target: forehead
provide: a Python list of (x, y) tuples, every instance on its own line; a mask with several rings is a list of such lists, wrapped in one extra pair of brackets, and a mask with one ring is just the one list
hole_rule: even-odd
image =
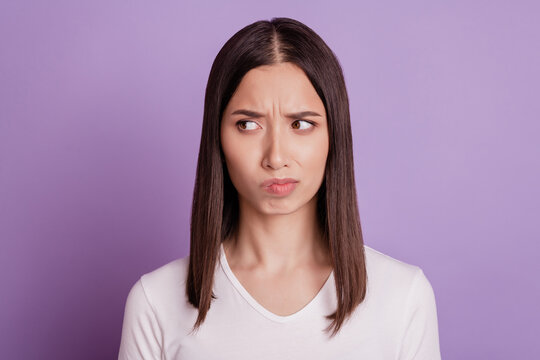
[(271, 106), (277, 102), (280, 106), (289, 107), (316, 107), (324, 110), (324, 106), (318, 95), (307, 76), (301, 68), (290, 62), (276, 64), (260, 66), (252, 69), (245, 74), (230, 101), (230, 106), (250, 105), (256, 107), (260, 107)]

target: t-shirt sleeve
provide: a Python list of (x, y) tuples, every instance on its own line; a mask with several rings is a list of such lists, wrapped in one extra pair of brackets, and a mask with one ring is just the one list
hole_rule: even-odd
[(141, 278), (133, 285), (127, 297), (124, 314), (118, 360), (145, 359), (161, 359), (162, 347), (162, 330), (157, 320), (156, 316), (148, 299)]
[(438, 325), (436, 303), (433, 288), (422, 270), (419, 267), (412, 284), (408, 296), (403, 328), (404, 330), (398, 360), (441, 360), (439, 342)]

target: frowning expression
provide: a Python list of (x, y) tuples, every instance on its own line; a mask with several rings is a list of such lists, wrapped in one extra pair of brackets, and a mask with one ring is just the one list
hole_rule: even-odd
[[(313, 200), (323, 180), (329, 145), (328, 131), (325, 107), (304, 71), (293, 63), (286, 62), (272, 65), (259, 66), (247, 72), (224, 110), (221, 125), (221, 142), (228, 171), (232, 182), (238, 192), (240, 202), (266, 214), (283, 214), (293, 212)], [(272, 178), (284, 179), (288, 178), (295, 179), (294, 183), (266, 186)]]

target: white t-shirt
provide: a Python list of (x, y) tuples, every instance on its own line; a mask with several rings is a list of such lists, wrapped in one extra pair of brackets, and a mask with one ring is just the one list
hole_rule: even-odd
[(229, 266), (222, 246), (216, 268), (213, 289), (217, 299), (213, 300), (206, 318), (197, 332), (189, 334), (196, 319), (198, 310), (189, 303), (185, 294), (185, 285), (189, 256), (179, 258), (141, 277), (133, 286), (126, 300), (119, 354), (119, 359), (167, 359), (204, 360), (233, 359), (237, 360), (292, 359), (436, 360), (440, 359), (437, 313), (434, 293), (430, 283), (420, 268), (397, 260), (364, 245), (368, 278), (366, 298), (354, 311), (350, 320), (346, 321), (333, 339), (323, 331), (330, 322), (323, 317), (336, 309), (336, 297), (333, 271), (319, 292), (305, 307), (290, 316), (280, 316), (269, 311), (257, 302), (240, 283)]

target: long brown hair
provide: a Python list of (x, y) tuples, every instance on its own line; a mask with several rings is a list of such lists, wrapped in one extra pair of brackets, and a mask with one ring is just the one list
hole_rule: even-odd
[(337, 307), (335, 312), (325, 317), (332, 322), (325, 330), (333, 329), (331, 337), (337, 333), (344, 322), (364, 299), (366, 294), (367, 277), (362, 234), (355, 187), (351, 129), (348, 98), (342, 69), (334, 53), (312, 29), (300, 22), (289, 18), (280, 17), (255, 22), (241, 29), (226, 42), (215, 58), (210, 72), (206, 89), (202, 130), (192, 205), (189, 266), (186, 284), (186, 292), (190, 303), (198, 309), (198, 316), (192, 331), (198, 329), (205, 319), (212, 300), (217, 298), (212, 290), (215, 271), (221, 242), (238, 230), (238, 193), (231, 182), (226, 166), (220, 140), (220, 128), (223, 111), (243, 77), (249, 70), (259, 66), (287, 62), (294, 63), (304, 71), (325, 106), (329, 133), (329, 150), (323, 182), (318, 192), (317, 215), (324, 240), (330, 250), (336, 285)]

